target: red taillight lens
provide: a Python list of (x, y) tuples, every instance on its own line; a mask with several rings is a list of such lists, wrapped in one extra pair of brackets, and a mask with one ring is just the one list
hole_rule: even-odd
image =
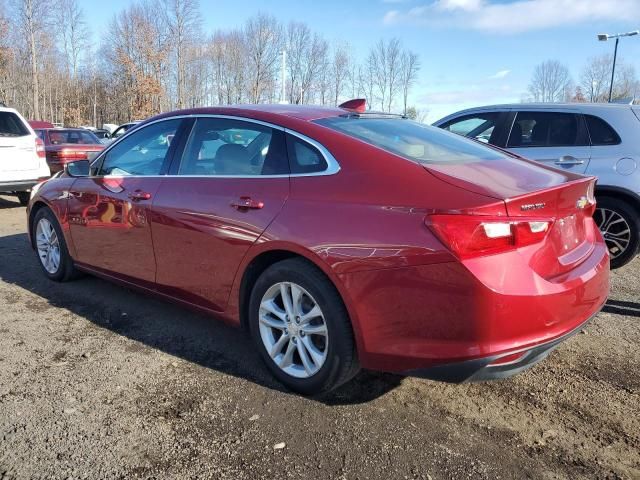
[(51, 159), (64, 163), (79, 160), (87, 160), (88, 158), (86, 152), (69, 149), (61, 149), (63, 150), (49, 152)]
[(45, 148), (43, 140), (36, 136), (35, 141), (35, 149), (38, 157), (41, 158), (45, 158), (46, 156)]
[(428, 216), (425, 221), (427, 225), (441, 241), (453, 251), (459, 258), (463, 259), (498, 253), (537, 243), (543, 240), (550, 229), (552, 223), (552, 219), (520, 218), (514, 219), (510, 218), (467, 215), (444, 215), (437, 214)]

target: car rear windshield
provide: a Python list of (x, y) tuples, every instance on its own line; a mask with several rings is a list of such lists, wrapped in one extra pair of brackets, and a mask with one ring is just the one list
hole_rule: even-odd
[(76, 130), (67, 130), (58, 129), (49, 131), (49, 142), (54, 145), (63, 144), (99, 144), (98, 138), (92, 133), (88, 131)]
[(19, 137), (29, 135), (29, 131), (18, 116), (12, 112), (0, 112), (0, 136), (7, 137)]
[(440, 164), (463, 163), (502, 159), (506, 156), (497, 151), (473, 141), (452, 133), (402, 118), (394, 118), (354, 116), (344, 116), (316, 120), (316, 123), (330, 128), (413, 161), (426, 164)]

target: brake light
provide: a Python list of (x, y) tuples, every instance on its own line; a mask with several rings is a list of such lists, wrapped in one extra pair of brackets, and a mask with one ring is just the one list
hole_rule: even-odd
[(459, 215), (435, 214), (426, 217), (425, 223), (443, 243), (451, 249), (455, 255), (462, 259), (499, 253), (541, 242), (546, 236), (553, 222), (552, 219), (525, 218), (509, 219), (511, 218), (472, 215)]
[(60, 161), (61, 162), (67, 162), (79, 160), (89, 160), (86, 152), (69, 149), (60, 149), (62, 150), (49, 152), (51, 159)]
[(46, 155), (44, 143), (42, 139), (36, 136), (35, 141), (35, 148), (37, 156), (42, 159), (46, 157)]

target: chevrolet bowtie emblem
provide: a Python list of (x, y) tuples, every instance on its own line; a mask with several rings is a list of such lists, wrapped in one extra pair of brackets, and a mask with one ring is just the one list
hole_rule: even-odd
[(580, 209), (584, 209), (589, 203), (587, 197), (583, 196), (579, 198), (576, 203), (576, 207)]

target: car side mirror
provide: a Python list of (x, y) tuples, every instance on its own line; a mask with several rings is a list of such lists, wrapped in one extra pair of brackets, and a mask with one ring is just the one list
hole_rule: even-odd
[(90, 164), (88, 160), (79, 160), (71, 162), (65, 164), (65, 172), (71, 177), (86, 177), (90, 176), (91, 170)]

